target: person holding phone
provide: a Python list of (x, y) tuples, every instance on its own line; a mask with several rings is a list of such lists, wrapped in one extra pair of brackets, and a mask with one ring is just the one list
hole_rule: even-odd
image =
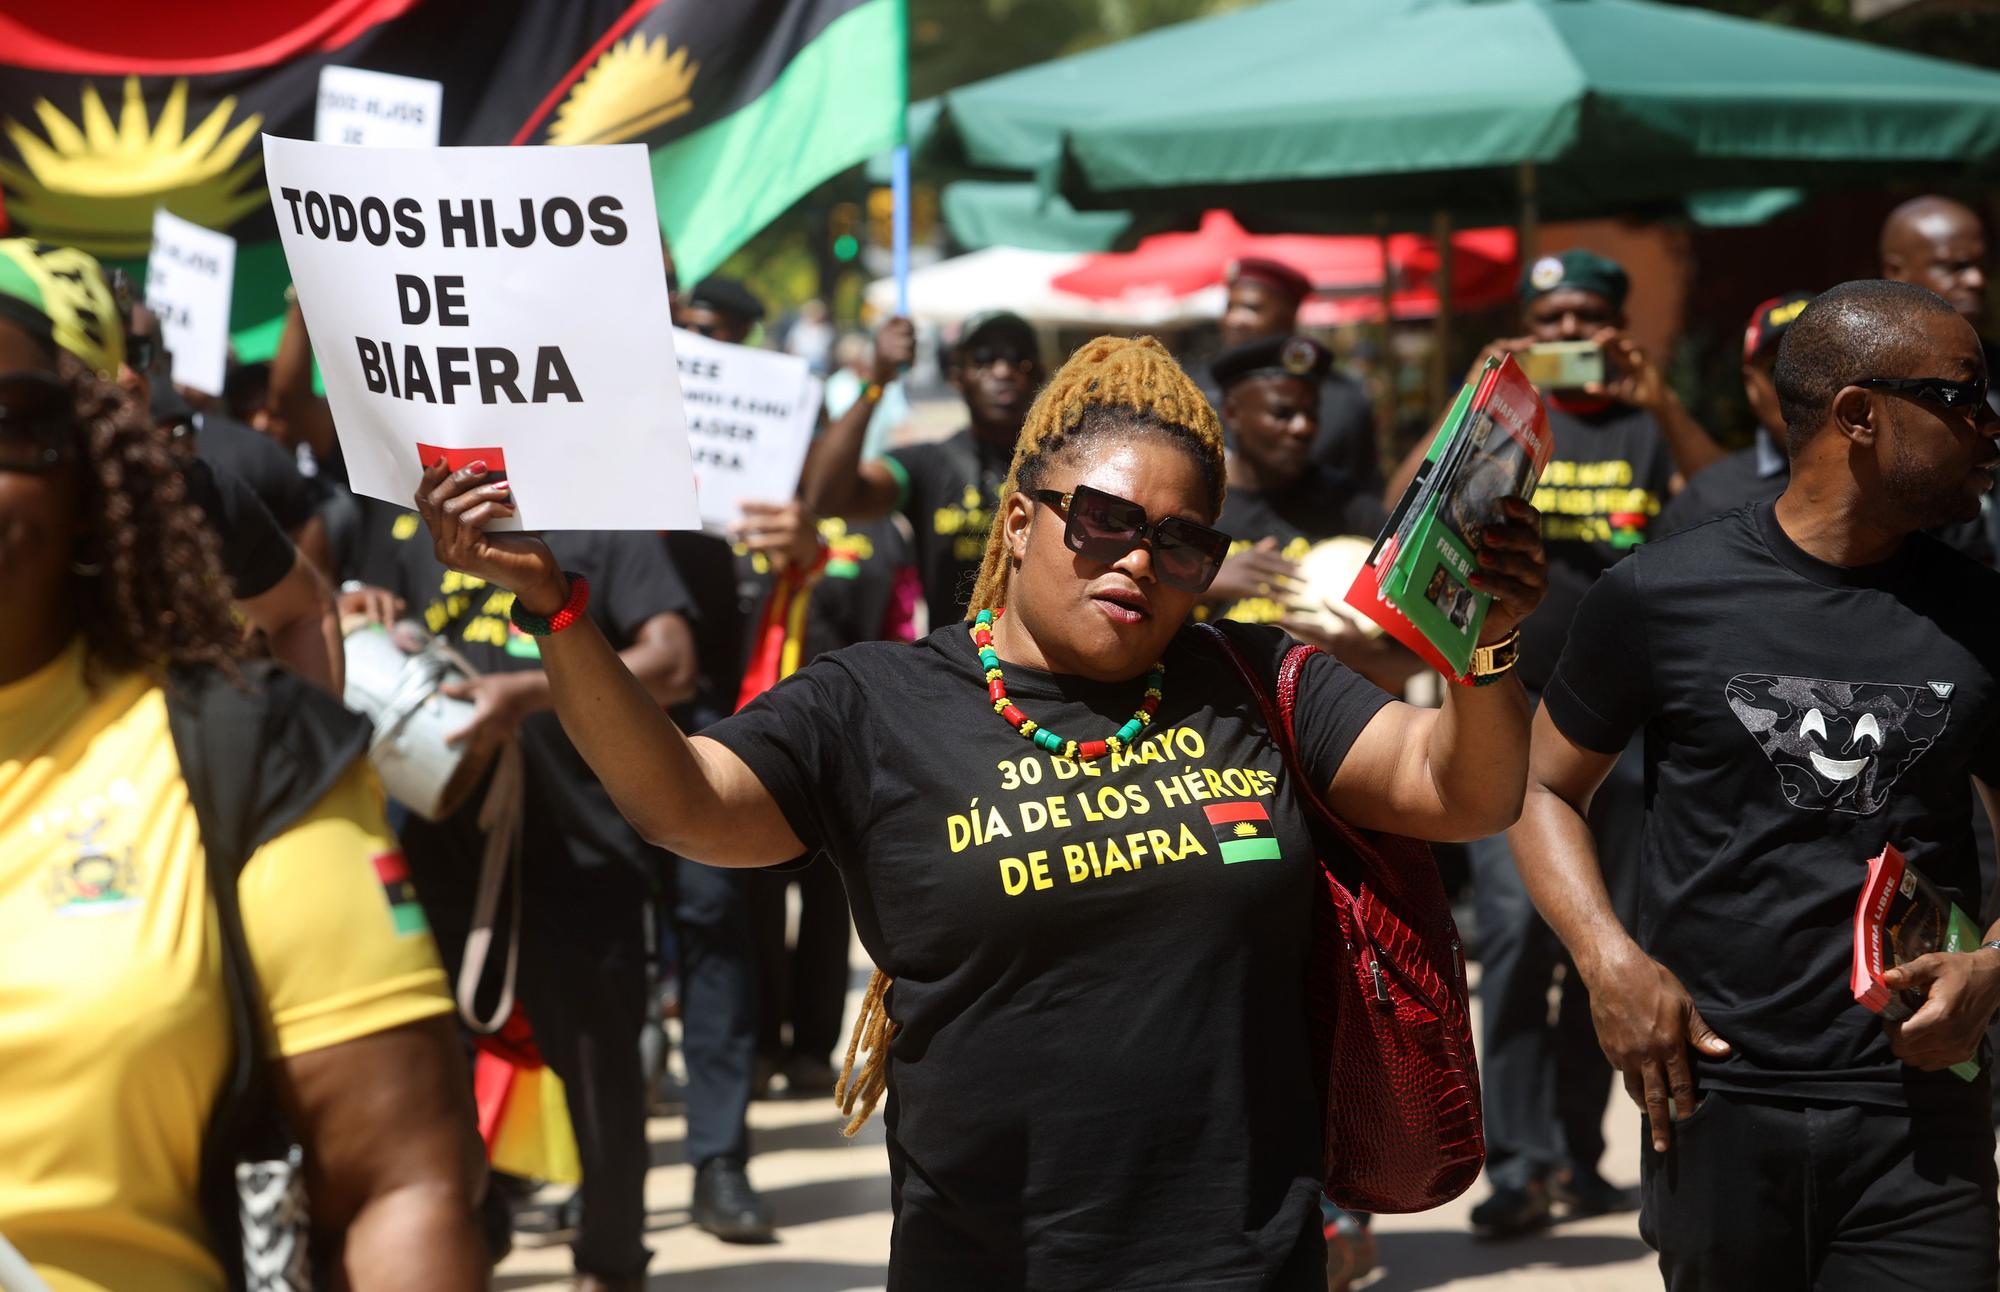
[[(1651, 537), (1657, 517), (1680, 480), (1720, 457), (1720, 450), (1686, 412), (1656, 366), (1625, 331), (1629, 279), (1622, 265), (1588, 250), (1574, 249), (1534, 260), (1520, 282), (1520, 300), (1527, 333), (1489, 345), (1473, 369), (1497, 352), (1528, 359), (1537, 346), (1593, 344), (1602, 357), (1603, 379), (1572, 387), (1543, 389), (1554, 452), (1535, 494), (1549, 559), (1549, 595), (1522, 628), (1520, 672), (1532, 698), (1540, 698), (1566, 641), (1579, 603), (1595, 581)], [(1558, 973), (1565, 953), (1526, 897), (1505, 839), (1495, 836), (1470, 846), (1482, 974), (1482, 1069), (1492, 1195), (1473, 1208), (1471, 1225), (1481, 1236), (1504, 1237), (1541, 1228), (1553, 1219), (1553, 1202), (1580, 1216), (1630, 1208), (1630, 1195), (1605, 1181), (1597, 1167), (1604, 1150), (1601, 1124), (1611, 1078), (1590, 1031), (1587, 1000), (1575, 972)], [(1628, 908), (1643, 788), (1629, 759), (1595, 797), (1590, 818), (1620, 910)], [(1547, 1005), (1548, 993), (1559, 981), (1562, 1003), (1552, 1024)], [(1419, 443), (1398, 478), (1407, 482), (1426, 446)]]

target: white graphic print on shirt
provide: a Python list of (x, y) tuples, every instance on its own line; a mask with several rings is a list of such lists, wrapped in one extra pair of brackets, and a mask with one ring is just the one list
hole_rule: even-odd
[(1795, 807), (1870, 815), (1884, 804), (1894, 783), (1943, 734), (1949, 718), (1951, 687), (1934, 683), (1911, 685), (1864, 683), (1765, 674), (1740, 674), (1730, 679), (1724, 691), (1730, 707), (1778, 771), (1786, 799)]

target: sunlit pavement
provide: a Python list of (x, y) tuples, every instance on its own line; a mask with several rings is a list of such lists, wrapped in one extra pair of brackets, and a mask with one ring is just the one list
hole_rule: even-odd
[[(852, 1141), (840, 1137), (841, 1120), (829, 1098), (753, 1104), (751, 1180), (772, 1204), (780, 1226), (778, 1242), (764, 1246), (727, 1245), (693, 1227), (687, 1210), (693, 1174), (681, 1157), (684, 1124), (678, 1116), (656, 1117), (649, 1126), (655, 1166), (648, 1178), (648, 1241), (655, 1253), (649, 1287), (709, 1292), (863, 1292), (883, 1287), (890, 1226), (888, 1177), (879, 1116)], [(1567, 1222), (1535, 1236), (1498, 1243), (1477, 1242), (1467, 1234), (1466, 1213), (1485, 1192), (1483, 1181), (1463, 1198), (1432, 1213), (1383, 1217), (1377, 1221), (1382, 1269), (1362, 1286), (1373, 1292), (1416, 1292), (1420, 1289), (1535, 1289), (1539, 1292), (1632, 1292), (1660, 1287), (1652, 1256), (1637, 1236), (1636, 1217), (1630, 1214)], [(522, 1236), (514, 1254), (502, 1265), (494, 1286), (501, 1290), (564, 1289), (570, 1265), (567, 1245), (528, 1247), (534, 1237)], [(1606, 1175), (1620, 1184), (1637, 1180), (1638, 1114), (1620, 1092), (1607, 1115)], [(866, 966), (856, 950), (854, 986), (865, 982)], [(859, 991), (850, 992), (850, 1019)]]

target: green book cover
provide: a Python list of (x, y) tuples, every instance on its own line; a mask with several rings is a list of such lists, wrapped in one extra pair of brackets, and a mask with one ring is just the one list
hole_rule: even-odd
[(1464, 676), (1493, 597), (1470, 586), (1478, 565), (1477, 529), (1502, 518), (1501, 498), (1530, 495), (1553, 450), (1546, 415), (1535, 390), (1509, 356), (1488, 367), (1438, 462), (1434, 487), (1402, 540), (1380, 585), (1386, 598), (1437, 650), (1457, 676)]

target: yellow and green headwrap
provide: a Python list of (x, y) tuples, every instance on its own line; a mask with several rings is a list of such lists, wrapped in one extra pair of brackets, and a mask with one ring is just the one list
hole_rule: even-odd
[(17, 238), (0, 240), (0, 317), (15, 323), (73, 353), (104, 378), (115, 378), (124, 360), (124, 333), (104, 270), (92, 256), (76, 249)]

